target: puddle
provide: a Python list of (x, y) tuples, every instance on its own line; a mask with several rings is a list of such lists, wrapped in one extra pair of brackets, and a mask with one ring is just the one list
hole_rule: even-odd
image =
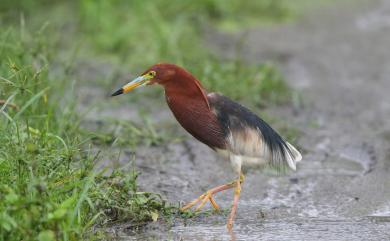
[(376, 162), (376, 158), (374, 148), (365, 143), (364, 144), (357, 146), (349, 146), (345, 148), (344, 149), (344, 150), (339, 153), (340, 157), (345, 159), (346, 160), (352, 161), (357, 163), (360, 164), (363, 170), (363, 174), (366, 174), (373, 170), (375, 166)]
[(300, 220), (278, 220), (244, 223), (235, 226), (235, 230), (231, 233), (227, 233), (225, 225), (217, 224), (190, 225), (186, 226), (180, 225), (174, 226), (168, 231), (164, 233), (152, 232), (135, 235), (117, 234), (117, 240), (193, 240), (199, 241), (202, 240), (218, 241), (231, 240), (241, 241), (270, 240), (350, 240), (372, 240), (372, 236), (377, 240), (387, 240), (389, 237), (390, 223), (376, 223), (365, 220), (338, 220), (316, 219), (302, 219)]
[(374, 221), (379, 222), (389, 222), (390, 224), (390, 203), (382, 208), (381, 208), (374, 212), (370, 215), (366, 216), (369, 218)]

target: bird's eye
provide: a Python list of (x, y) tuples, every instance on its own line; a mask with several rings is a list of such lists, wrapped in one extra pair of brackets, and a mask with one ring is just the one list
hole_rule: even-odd
[(154, 77), (156, 74), (156, 72), (154, 71), (150, 71), (149, 74), (149, 76)]

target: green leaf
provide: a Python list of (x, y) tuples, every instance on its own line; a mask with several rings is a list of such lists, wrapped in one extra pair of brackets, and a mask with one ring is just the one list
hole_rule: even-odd
[(49, 213), (48, 218), (51, 219), (57, 219), (55, 220), (61, 219), (66, 215), (67, 211), (66, 209), (60, 208), (56, 210), (52, 213)]
[(41, 241), (51, 241), (55, 240), (55, 233), (53, 231), (49, 230), (43, 230), (45, 231), (41, 231), (38, 236), (38, 240)]
[(1, 217), (0, 218), (0, 222), (2, 227), (7, 231), (11, 231), (13, 229), (11, 228), (15, 228), (17, 227), (17, 223), (16, 222), (13, 218), (6, 213), (3, 213)]
[(138, 196), (136, 200), (137, 204), (142, 205), (146, 204), (148, 201), (148, 199), (146, 197), (142, 196)]
[(158, 212), (152, 211), (151, 210), (150, 214), (153, 221), (154, 222), (156, 222), (159, 216)]
[(37, 153), (39, 150), (39, 148), (35, 143), (31, 142), (27, 142), (26, 145), (26, 150), (31, 153)]
[(50, 88), (48, 87), (42, 90), (31, 98), (30, 100), (26, 102), (26, 103), (14, 117), (14, 120), (16, 120), (26, 109), (42, 96), (42, 95)]
[(7, 203), (12, 204), (17, 202), (19, 198), (17, 194), (13, 192), (10, 193), (5, 196), (5, 199)]
[(68, 209), (74, 206), (76, 202), (76, 195), (72, 195), (72, 196), (64, 201), (60, 204), (60, 208), (64, 209)]

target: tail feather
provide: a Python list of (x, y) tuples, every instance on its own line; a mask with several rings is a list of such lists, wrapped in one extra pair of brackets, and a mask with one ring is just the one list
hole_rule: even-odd
[(285, 157), (289, 167), (294, 170), (296, 170), (296, 163), (301, 161), (302, 160), (302, 156), (300, 152), (293, 146), (290, 143), (286, 142), (286, 148), (285, 153), (286, 153)]

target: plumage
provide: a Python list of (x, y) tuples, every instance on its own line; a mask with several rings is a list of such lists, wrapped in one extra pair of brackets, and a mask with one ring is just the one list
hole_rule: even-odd
[(242, 164), (262, 166), (266, 164), (273, 166), (279, 167), (286, 164), (295, 171), (296, 163), (302, 159), (301, 155), (291, 144), (287, 142), (263, 120), (248, 109), (238, 103), (233, 101), (227, 97), (216, 93), (210, 93), (207, 95), (211, 107), (224, 131), (224, 137), (227, 141), (225, 149), (232, 155), (237, 155), (242, 157)]
[(244, 180), (244, 176), (241, 170), (243, 166), (259, 166), (270, 165), (278, 167), (288, 166), (294, 170), (296, 169), (296, 163), (302, 159), (301, 155), (291, 144), (287, 142), (263, 120), (248, 109), (221, 94), (207, 92), (192, 74), (180, 67), (173, 64), (162, 63), (154, 65), (138, 77), (114, 93), (113, 96), (126, 93), (140, 86), (158, 83), (164, 87), (167, 104), (180, 125), (198, 140), (229, 159), (239, 178), (230, 183), (219, 186), (209, 190), (181, 209), (186, 210), (200, 202), (195, 211), (200, 210), (208, 200), (215, 209), (219, 209), (212, 195), (231, 188), (235, 189), (232, 209), (229, 216), (227, 227), (231, 230), (236, 211), (241, 190), (241, 185)]
[[(235, 160), (230, 162), (241, 163), (233, 169), (240, 171), (241, 165), (247, 166), (263, 166), (268, 164), (277, 167), (281, 167), (287, 165), (295, 171), (297, 162), (301, 160), (301, 155), (292, 145), (287, 142), (262, 119), (243, 106), (220, 94), (214, 93), (210, 93), (206, 95), (206, 101), (204, 98), (206, 92), (200, 84), (191, 74), (185, 72), (181, 75), (186, 76), (185, 81), (179, 85), (166, 86), (165, 91), (166, 99), (169, 107), (178, 121), (190, 134), (203, 143), (207, 145), (221, 154)], [(182, 91), (190, 88), (192, 90), (190, 93)]]
[(205, 91), (197, 80), (189, 73), (185, 71), (176, 72), (178, 79), (177, 84), (167, 84), (164, 89), (167, 103), (175, 117), (182, 127), (198, 140), (212, 148), (225, 148), (225, 143), (223, 130), (215, 114), (211, 112), (209, 102)]

